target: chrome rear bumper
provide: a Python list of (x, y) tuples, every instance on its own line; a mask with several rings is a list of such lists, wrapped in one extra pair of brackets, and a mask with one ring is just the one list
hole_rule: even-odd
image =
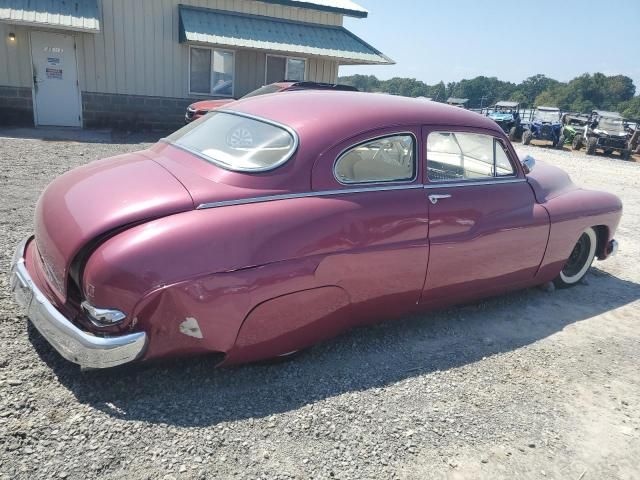
[(34, 283), (26, 268), (24, 256), (26, 246), (30, 238), (26, 238), (18, 247), (12, 262), (10, 280), (11, 289), (18, 304), (25, 309), (30, 320), (37, 329), (58, 352), (66, 359), (87, 368), (107, 368), (133, 361), (141, 356), (146, 346), (146, 334), (142, 332), (110, 337), (98, 337), (79, 329), (59, 312)]

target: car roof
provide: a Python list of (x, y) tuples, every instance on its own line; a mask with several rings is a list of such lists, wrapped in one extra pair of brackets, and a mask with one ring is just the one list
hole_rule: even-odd
[(284, 124), (296, 130), (301, 138), (301, 144), (306, 140), (330, 142), (334, 144), (340, 139), (345, 139), (372, 130), (393, 126), (437, 125), (473, 127), (491, 130), (502, 135), (502, 129), (492, 120), (479, 114), (442, 103), (398, 96), (359, 92), (316, 90), (300, 90), (291, 92), (286, 95), (263, 95), (240, 100), (229, 105), (226, 109), (260, 117)]
[(355, 87), (350, 85), (342, 84), (335, 84), (319, 82), (303, 81), (299, 81), (293, 82), (285, 81), (279, 83), (288, 83), (288, 89), (316, 89), (333, 90), (356, 91), (360, 91)]

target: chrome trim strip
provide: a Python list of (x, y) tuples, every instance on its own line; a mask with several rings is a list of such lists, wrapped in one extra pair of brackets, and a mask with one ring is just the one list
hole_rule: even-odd
[(110, 336), (100, 337), (89, 334), (79, 329), (59, 312), (34, 283), (25, 265), (24, 254), (27, 243), (32, 237), (28, 237), (20, 243), (15, 253), (11, 268), (10, 281), (11, 289), (18, 304), (26, 310), (28, 316), (32, 323), (45, 338), (64, 358), (83, 367), (92, 368), (106, 368), (130, 362), (140, 357), (145, 349), (147, 341), (145, 332), (140, 332), (118, 336)]
[(206, 161), (226, 170), (238, 173), (261, 173), (271, 171), (278, 168), (284, 164), (294, 156), (299, 146), (299, 138), (297, 132), (292, 128), (279, 122), (255, 115), (224, 109), (217, 109), (208, 113), (223, 113), (247, 118), (271, 125), (284, 130), (291, 135), (293, 142), (292, 147), (286, 156), (273, 165), (267, 167), (257, 168), (234, 168), (188, 147), (177, 143), (169, 139), (173, 134), (168, 137), (160, 139), (163, 143), (167, 143), (190, 153)]
[(269, 195), (265, 196), (240, 199), (215, 202), (200, 204), (196, 209), (205, 209), (237, 205), (241, 205), (300, 198), (334, 196), (338, 195), (382, 191), (420, 189), (424, 188), (422, 184), (417, 185), (395, 185), (346, 189), (311, 192), (284, 194)]
[[(342, 150), (333, 162), (332, 169), (333, 175), (335, 180), (342, 185), (348, 186), (353, 185), (362, 185), (378, 183), (403, 183), (410, 184), (416, 180), (418, 175), (418, 140), (415, 134), (411, 131), (401, 131), (396, 133), (389, 133), (372, 137), (352, 145)], [(413, 140), (413, 174), (410, 179), (390, 180), (368, 180), (345, 182), (341, 181), (336, 174), (336, 167), (343, 156), (352, 150), (367, 143), (386, 138), (397, 136), (411, 136)]]
[(299, 198), (320, 197), (380, 191), (407, 190), (416, 189), (432, 189), (454, 187), (461, 187), (513, 183), (524, 183), (527, 179), (518, 178), (512, 179), (486, 181), (473, 181), (452, 183), (434, 184), (397, 185), (354, 188), (335, 190), (270, 195), (240, 199), (206, 203), (200, 204), (196, 209), (206, 209), (237, 205), (241, 205), (283, 200)]
[(522, 178), (509, 178), (507, 179), (499, 180), (477, 181), (454, 182), (448, 183), (445, 182), (441, 183), (433, 183), (425, 184), (424, 187), (426, 189), (434, 189), (456, 187), (479, 186), (486, 185), (490, 185), (510, 183), (519, 183), (526, 182), (526, 179)]

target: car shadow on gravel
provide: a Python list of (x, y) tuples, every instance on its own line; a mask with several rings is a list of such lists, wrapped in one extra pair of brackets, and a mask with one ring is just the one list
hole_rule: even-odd
[[(571, 289), (548, 292), (538, 289), (520, 291), (469, 305), (404, 318), (369, 327), (359, 328), (315, 347), (288, 363), (272, 365), (251, 365), (214, 369), (215, 359), (204, 357), (167, 362), (136, 365), (104, 371), (81, 372), (79, 368), (63, 360), (31, 326), (29, 334), (38, 354), (52, 369), (60, 382), (74, 394), (78, 401), (120, 419), (182, 426), (203, 427), (241, 419), (258, 418), (289, 411), (342, 394), (383, 387), (413, 377), (451, 369), (479, 361), (486, 357), (526, 347), (575, 323), (616, 309), (640, 299), (640, 285), (594, 269), (586, 284)], [(601, 321), (614, 321), (616, 313), (612, 314)]]

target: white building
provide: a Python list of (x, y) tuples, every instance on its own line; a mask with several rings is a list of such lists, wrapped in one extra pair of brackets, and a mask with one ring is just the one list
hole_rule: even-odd
[(198, 99), (228, 97), (237, 98), (265, 84), (285, 79), (335, 83), (340, 64), (389, 64), (394, 62), (343, 27), (343, 16), (365, 18), (368, 11), (348, 0), (0, 0), (0, 122), (14, 124), (138, 128), (167, 128), (181, 125), (186, 105)]

